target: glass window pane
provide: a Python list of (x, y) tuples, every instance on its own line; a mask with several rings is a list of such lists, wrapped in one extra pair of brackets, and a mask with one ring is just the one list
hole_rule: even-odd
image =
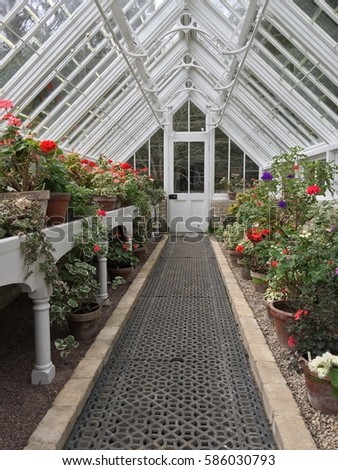
[(135, 153), (136, 157), (136, 169), (148, 168), (149, 166), (149, 154), (148, 150), (149, 146), (149, 142), (147, 140), (140, 149)]
[(204, 142), (190, 142), (190, 193), (204, 193)]
[(187, 132), (188, 130), (188, 102), (186, 102), (173, 116), (173, 128), (175, 132)]
[(174, 192), (177, 193), (188, 192), (188, 142), (174, 142)]
[(196, 131), (201, 132), (202, 129), (205, 130), (205, 116), (203, 112), (196, 106), (190, 101), (190, 130), (191, 132)]
[(162, 128), (151, 137), (150, 142), (150, 166), (149, 170), (155, 181), (158, 186), (163, 187), (164, 169), (164, 157), (163, 140), (164, 136)]
[(219, 183), (222, 177), (227, 176), (228, 172), (228, 150), (229, 140), (227, 135), (223, 133), (222, 129), (216, 128), (215, 133), (215, 164), (214, 191), (217, 193), (224, 192), (224, 191)]

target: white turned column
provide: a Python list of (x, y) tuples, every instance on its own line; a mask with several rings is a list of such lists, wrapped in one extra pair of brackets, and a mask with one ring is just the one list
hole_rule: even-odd
[(50, 326), (50, 319), (49, 312), (50, 308), (49, 301), (50, 297), (45, 295), (45, 291), (43, 297), (40, 297), (38, 290), (28, 295), (33, 301), (34, 320), (35, 340), (35, 363), (34, 368), (31, 374), (31, 381), (33, 385), (45, 384), (49, 384), (55, 376), (55, 367), (51, 360), (51, 349)]
[(98, 303), (102, 303), (108, 298), (107, 281), (107, 258), (104, 256), (98, 256), (98, 277), (100, 285), (100, 291), (96, 299)]

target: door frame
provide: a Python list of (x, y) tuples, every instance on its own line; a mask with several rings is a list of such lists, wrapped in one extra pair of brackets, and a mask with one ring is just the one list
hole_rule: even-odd
[[(190, 201), (190, 206), (193, 201), (203, 201), (203, 208), (204, 206), (202, 217), (206, 219), (202, 229), (198, 223), (195, 231), (200, 231), (207, 232), (208, 220), (211, 199), (210, 196), (210, 185), (211, 177), (210, 158), (208, 158), (210, 151), (210, 133), (202, 132), (177, 132), (169, 135), (167, 148), (167, 166), (166, 190), (168, 197), (168, 208), (167, 212), (168, 218), (168, 225), (170, 228), (173, 212), (173, 205), (176, 201), (169, 198), (172, 195), (181, 201)], [(174, 144), (177, 142), (204, 142), (204, 193), (174, 193)]]

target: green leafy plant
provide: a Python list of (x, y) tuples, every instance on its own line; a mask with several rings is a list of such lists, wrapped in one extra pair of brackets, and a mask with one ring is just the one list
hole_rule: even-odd
[(227, 248), (227, 249), (231, 250), (235, 250), (238, 244), (242, 242), (244, 240), (245, 234), (245, 226), (242, 224), (236, 221), (235, 223), (229, 224), (223, 232), (222, 237)]
[(231, 178), (225, 177), (221, 178), (219, 182), (220, 185), (225, 191), (230, 192), (235, 192), (239, 190), (243, 189), (243, 178), (241, 178), (239, 174), (234, 173), (229, 177)]
[(133, 253), (129, 245), (124, 238), (120, 231), (115, 233), (111, 233), (109, 237), (109, 246), (107, 256), (110, 267), (125, 267), (134, 266), (138, 264), (139, 260)]

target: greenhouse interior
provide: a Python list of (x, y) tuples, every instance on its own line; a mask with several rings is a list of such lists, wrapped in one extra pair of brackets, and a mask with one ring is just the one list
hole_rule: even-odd
[[(1, 4), (0, 195), (0, 414), (4, 419), (0, 431), (0, 450), (265, 450), (273, 460), (273, 450), (338, 450), (338, 374), (338, 0), (3, 0)], [(215, 457), (209, 464), (224, 464)]]

